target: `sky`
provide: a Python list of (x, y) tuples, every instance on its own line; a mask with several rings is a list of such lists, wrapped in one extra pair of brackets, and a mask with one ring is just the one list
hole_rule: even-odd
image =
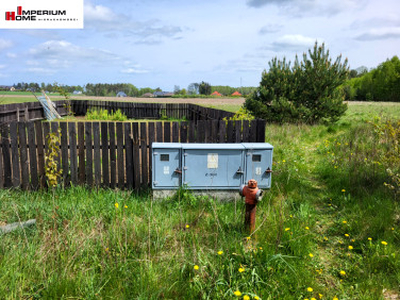
[(264, 69), (268, 69), (268, 62), (275, 57), (293, 61), (296, 54), (301, 55), (313, 46), (316, 41), (320, 44), (325, 43), (333, 59), (340, 55), (347, 59), (351, 70), (360, 67), (374, 68), (387, 59), (400, 54), (400, 0), (198, 0), (84, 0), (84, 29), (52, 29), (40, 30), (0, 29), (0, 85), (10, 85), (20, 82), (54, 83), (83, 86), (88, 83), (131, 83), (139, 88), (148, 87), (154, 88), (159, 87), (166, 91), (173, 91), (175, 86), (186, 88), (190, 83), (205, 81), (212, 85), (247, 86), (258, 86)]

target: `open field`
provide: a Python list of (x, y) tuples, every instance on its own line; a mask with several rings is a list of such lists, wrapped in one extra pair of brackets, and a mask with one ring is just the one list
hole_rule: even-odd
[[(267, 125), (266, 140), (274, 146), (274, 170), (271, 190), (267, 192), (257, 209), (257, 231), (249, 237), (243, 229), (243, 202), (220, 202), (214, 199), (196, 198), (183, 190), (177, 197), (160, 202), (152, 201), (148, 193), (138, 194), (108, 190), (89, 190), (77, 187), (65, 191), (59, 190), (43, 192), (0, 191), (0, 225), (36, 218), (37, 226), (0, 236), (0, 297), (9, 299), (24, 298), (71, 298), (198, 299), (248, 299), (318, 299), (400, 299), (400, 211), (398, 193), (400, 189), (387, 171), (388, 167), (398, 172), (400, 166), (392, 149), (397, 149), (391, 138), (389, 127), (382, 121), (373, 122), (375, 116), (396, 120), (400, 119), (400, 104), (382, 103), (350, 103), (348, 112), (335, 126)], [(197, 104), (205, 99), (195, 99)]]

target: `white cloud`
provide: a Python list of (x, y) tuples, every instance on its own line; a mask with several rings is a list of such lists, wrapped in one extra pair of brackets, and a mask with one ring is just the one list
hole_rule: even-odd
[(4, 50), (5, 49), (9, 48), (13, 46), (13, 43), (12, 42), (8, 40), (0, 39), (0, 51)]
[(268, 48), (275, 51), (289, 50), (290, 51), (303, 51), (305, 50), (313, 47), (315, 43), (315, 42), (319, 39), (315, 38), (308, 37), (298, 34), (294, 35), (285, 35), (279, 38), (271, 44)]
[(11, 58), (12, 59), (17, 58), (17, 55), (14, 53), (8, 53), (6, 54), (7, 58)]
[(400, 39), (400, 27), (394, 27), (390, 28), (375, 28), (363, 33), (356, 37), (357, 40), (364, 41), (382, 40), (389, 39)]
[(31, 73), (37, 73), (43, 75), (53, 75), (57, 73), (55, 69), (49, 68), (44, 68), (38, 67), (36, 68), (28, 68), (27, 71)]
[(94, 5), (90, 3), (85, 3), (84, 8), (84, 16), (85, 22), (97, 22), (99, 21), (104, 22), (109, 22), (116, 18), (117, 17), (115, 13), (109, 8), (101, 5)]
[(282, 25), (276, 24), (268, 24), (264, 26), (259, 30), (259, 34), (261, 35), (265, 35), (266, 34), (279, 32), (283, 27)]
[(85, 6), (85, 28), (95, 30), (95, 31), (104, 33), (108, 37), (116, 37), (120, 35), (125, 36), (135, 36), (139, 39), (134, 43), (153, 45), (162, 43), (163, 38), (170, 38), (174, 39), (179, 38), (178, 34), (184, 31), (180, 26), (176, 26), (163, 24), (160, 20), (154, 19), (143, 22), (135, 21), (128, 15), (122, 14), (118, 14), (109, 8), (101, 5), (94, 5), (88, 2)]
[(129, 68), (121, 70), (121, 73), (130, 74), (142, 74), (149, 73), (149, 71), (147, 70), (143, 70), (135, 68)]
[(318, 14), (319, 15), (324, 15), (331, 16), (345, 11), (358, 9), (363, 7), (368, 0), (341, 0), (339, 4), (338, 1), (334, 0), (247, 0), (247, 5), (254, 8), (260, 8), (267, 5), (275, 5), (281, 7), (282, 11), (292, 15), (301, 16), (306, 16)]
[(41, 44), (29, 50), (29, 54), (30, 54), (36, 59), (45, 59), (49, 61), (56, 60), (73, 62), (86, 61), (95, 62), (114, 61), (120, 58), (114, 54), (108, 51), (99, 49), (91, 48), (86, 48), (78, 46), (66, 41), (58, 41), (52, 40)]

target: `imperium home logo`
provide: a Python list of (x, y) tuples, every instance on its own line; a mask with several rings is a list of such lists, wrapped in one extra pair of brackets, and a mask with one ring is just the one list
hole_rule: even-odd
[[(27, 2), (23, 0), (11, 0), (5, 5), (0, 3), (0, 10), (3, 10), (3, 18), (0, 17), (0, 28), (9, 29), (42, 29), (63, 28), (67, 29), (76, 28), (83, 28), (83, 0), (73, 0), (58, 2), (60, 1), (36, 0), (30, 2), (19, 6), (17, 2)], [(13, 2), (16, 4), (13, 9), (7, 9), (11, 6), (9, 2)]]

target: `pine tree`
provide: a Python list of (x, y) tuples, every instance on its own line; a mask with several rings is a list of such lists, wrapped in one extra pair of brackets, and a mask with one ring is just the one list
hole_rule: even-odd
[(285, 57), (282, 61), (275, 58), (269, 62), (269, 70), (262, 73), (262, 77), (259, 88), (246, 99), (245, 106), (254, 116), (265, 119), (272, 122), (286, 122), (307, 123), (314, 124), (322, 121), (335, 122), (346, 111), (347, 105), (343, 103), (343, 96), (338, 88), (347, 78), (349, 70), (347, 66), (347, 59), (342, 64), (340, 55), (333, 63), (329, 56), (329, 50), (326, 50), (323, 43), (321, 47), (316, 43), (312, 51), (309, 49), (308, 54), (303, 54), (303, 61), (299, 62), (297, 55), (293, 66), (291, 68), (291, 62), (286, 62)]

